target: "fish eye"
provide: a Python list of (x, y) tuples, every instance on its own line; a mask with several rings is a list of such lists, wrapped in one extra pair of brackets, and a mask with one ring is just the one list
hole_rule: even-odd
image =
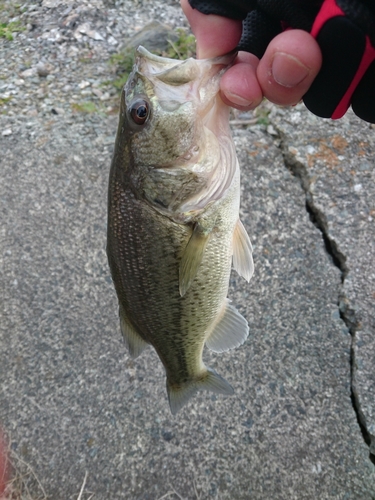
[(148, 102), (146, 100), (142, 99), (136, 99), (131, 105), (129, 109), (130, 115), (133, 121), (138, 125), (143, 125), (146, 121), (149, 116), (150, 112), (150, 106)]

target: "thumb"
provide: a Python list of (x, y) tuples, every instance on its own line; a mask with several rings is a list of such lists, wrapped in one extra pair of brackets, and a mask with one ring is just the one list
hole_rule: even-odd
[(257, 68), (257, 76), (265, 97), (276, 104), (285, 105), (292, 105), (297, 103), (307, 91), (318, 73), (320, 69), (322, 61), (321, 51), (317, 42), (310, 34), (302, 30), (288, 30), (276, 36), (270, 43)]

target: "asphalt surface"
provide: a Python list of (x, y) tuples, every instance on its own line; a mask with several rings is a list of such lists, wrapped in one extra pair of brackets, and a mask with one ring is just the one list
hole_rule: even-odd
[(87, 481), (82, 498), (148, 500), (166, 498), (235, 500), (301, 499), (374, 500), (375, 494), (374, 438), (375, 434), (374, 321), (375, 279), (373, 264), (375, 253), (375, 129), (350, 114), (336, 122), (317, 119), (301, 105), (289, 110), (273, 108), (265, 123), (233, 128), (242, 174), (242, 218), (254, 245), (255, 274), (249, 285), (233, 272), (229, 297), (250, 323), (250, 336), (242, 347), (221, 355), (205, 352), (205, 362), (228, 380), (236, 390), (233, 398), (200, 393), (174, 418), (169, 411), (162, 365), (151, 347), (134, 362), (129, 357), (119, 331), (117, 304), (105, 254), (107, 180), (117, 122), (116, 116), (95, 113), (22, 116), (0, 114), (1, 131), (13, 131), (0, 136), (1, 265), (0, 270), (0, 424), (11, 439), (12, 459), (21, 471), (34, 470), (24, 478), (33, 498), (43, 498), (38, 480), (51, 500), (76, 499), (87, 471)]

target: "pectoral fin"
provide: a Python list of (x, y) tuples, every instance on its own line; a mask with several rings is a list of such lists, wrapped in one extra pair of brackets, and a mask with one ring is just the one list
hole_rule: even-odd
[(128, 320), (124, 311), (120, 305), (119, 311), (121, 332), (123, 336), (128, 349), (130, 354), (132, 358), (137, 358), (143, 351), (148, 344), (140, 336), (134, 329)]
[(211, 350), (215, 352), (223, 352), (239, 346), (244, 343), (244, 342), (248, 336), (249, 330), (247, 321), (234, 307), (229, 304), (229, 300), (226, 300), (221, 316), (214, 328), (211, 334), (206, 341), (206, 346)]
[(233, 267), (238, 273), (242, 277), (249, 282), (252, 276), (254, 271), (254, 267), (252, 255), (252, 246), (248, 235), (241, 221), (239, 219), (235, 228), (233, 239)]
[(211, 232), (206, 232), (201, 228), (199, 224), (196, 224), (192, 234), (182, 256), (179, 271), (179, 283), (180, 295), (184, 296), (195, 278), (200, 264), (201, 264), (206, 246)]

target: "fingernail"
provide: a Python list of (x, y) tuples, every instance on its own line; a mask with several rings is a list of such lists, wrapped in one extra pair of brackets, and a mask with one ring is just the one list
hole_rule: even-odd
[(294, 87), (301, 83), (309, 74), (309, 69), (296, 58), (286, 53), (278, 52), (273, 59), (271, 71), (273, 78), (279, 85), (290, 88)]
[(234, 104), (238, 105), (239, 106), (246, 107), (251, 106), (253, 101), (250, 101), (236, 94), (234, 94), (228, 91), (227, 90), (224, 94), (227, 99)]

